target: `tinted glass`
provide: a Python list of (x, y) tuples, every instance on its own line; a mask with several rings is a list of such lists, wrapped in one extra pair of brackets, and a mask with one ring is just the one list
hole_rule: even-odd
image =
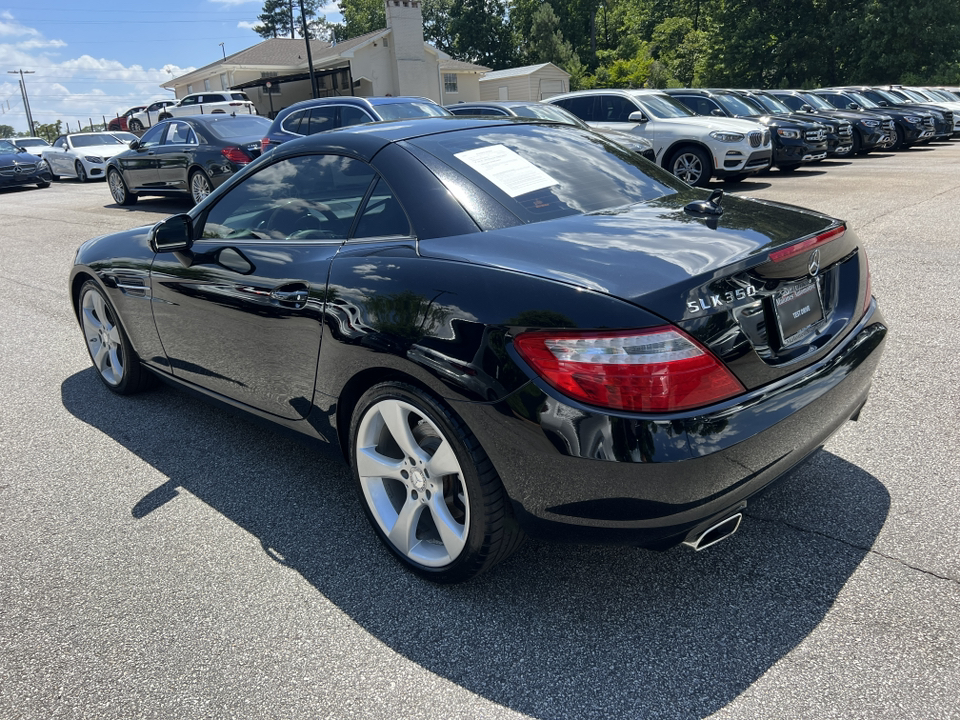
[(624, 97), (616, 95), (602, 95), (600, 98), (600, 122), (629, 122), (629, 115), (639, 110), (636, 105)]
[(14, 144), (8, 141), (4, 140), (0, 140), (0, 153), (18, 153), (18, 148)]
[(207, 94), (203, 95), (200, 101), (203, 103), (211, 103), (226, 102), (224, 96), (216, 94)]
[(592, 133), (570, 126), (521, 125), (473, 129), (435, 135), (408, 141), (434, 155), (492, 196), (527, 223), (565, 216), (611, 209), (649, 200), (676, 192), (685, 186), (670, 174), (652, 166), (637, 155)]
[(282, 160), (262, 168), (226, 193), (209, 212), (203, 228), (203, 237), (210, 238), (300, 241), (334, 239), (345, 239), (358, 209), (375, 175), (372, 169), (363, 162), (337, 155), (306, 155)]
[(73, 147), (88, 147), (102, 145), (119, 145), (125, 143), (113, 135), (104, 133), (102, 134), (93, 134), (89, 135), (73, 136), (71, 140)]
[(244, 93), (240, 92), (235, 92), (230, 94), (231, 99), (241, 101), (249, 101), (249, 99)]
[(779, 99), (789, 108), (793, 110), (800, 110), (805, 101), (797, 97), (790, 95), (786, 96), (778, 96)]
[(581, 96), (558, 101), (556, 104), (586, 122), (593, 122), (597, 120), (595, 109), (596, 105), (596, 96)]
[(44, 147), (48, 145), (48, 143), (41, 139), (18, 139), (15, 143), (23, 147)]
[(181, 100), (181, 106), (196, 104), (198, 101), (198, 96), (187, 96)]
[(395, 103), (376, 104), (375, 111), (384, 120), (395, 120), (422, 117), (439, 117), (451, 115), (446, 109), (438, 105), (427, 102), (399, 102)]
[(865, 96), (855, 92), (848, 93), (848, 96), (855, 102), (865, 108), (873, 109), (877, 109), (881, 107), (871, 99)]
[(344, 106), (340, 108), (340, 125), (345, 127), (358, 124), (362, 124), (374, 121), (366, 112), (359, 108), (351, 106)]
[(410, 236), (410, 230), (409, 221), (400, 204), (393, 194), (386, 182), (381, 178), (377, 183), (363, 210), (353, 235), (356, 238), (363, 238), (393, 236)]
[(300, 128), (301, 120), (305, 117), (309, 118), (309, 110), (301, 110), (292, 113), (282, 121), (281, 126), (282, 129), (288, 132), (297, 134), (300, 133)]
[(271, 124), (269, 120), (260, 116), (250, 115), (239, 115), (235, 117), (225, 116), (217, 116), (220, 120), (206, 123), (206, 129), (218, 139), (231, 139), (254, 136), (262, 136), (268, 131)]
[(588, 127), (581, 120), (568, 111), (560, 107), (543, 103), (535, 103), (535, 104), (520, 106), (513, 106), (512, 109), (517, 116), (544, 119), (556, 122), (575, 125), (582, 128)]
[(171, 122), (169, 129), (163, 144), (170, 145), (197, 144), (197, 140), (194, 132), (190, 126), (186, 123), (180, 122)]
[(694, 116), (693, 112), (670, 96), (663, 94), (641, 94), (634, 97), (640, 103), (647, 113), (655, 118), (664, 118), (685, 117)]
[(812, 93), (803, 93), (801, 96), (802, 99), (816, 109), (825, 110), (833, 110), (832, 106), (821, 98)]
[(161, 123), (149, 129), (142, 137), (139, 143), (139, 147), (143, 148), (155, 146), (159, 145), (162, 137), (165, 132), (167, 127), (167, 123)]
[(756, 116), (760, 114), (758, 110), (745, 102), (737, 96), (728, 94), (720, 94), (713, 98), (733, 115), (738, 116)]
[(763, 106), (767, 112), (774, 113), (791, 113), (792, 111), (790, 107), (778, 99), (765, 95), (757, 94), (752, 96), (751, 96), (753, 100)]
[(324, 106), (310, 109), (309, 124), (301, 122), (300, 133), (306, 135), (310, 135), (330, 130), (336, 128), (336, 118), (337, 108), (333, 106)]

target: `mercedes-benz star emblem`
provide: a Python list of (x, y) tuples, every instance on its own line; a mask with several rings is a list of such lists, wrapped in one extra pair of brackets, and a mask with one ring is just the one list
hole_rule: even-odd
[(810, 254), (808, 265), (808, 270), (811, 277), (816, 277), (820, 268), (820, 249), (816, 249)]

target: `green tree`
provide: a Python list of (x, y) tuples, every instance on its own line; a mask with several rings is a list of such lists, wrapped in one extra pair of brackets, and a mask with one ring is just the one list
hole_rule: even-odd
[(537, 64), (547, 62), (551, 62), (561, 67), (566, 68), (576, 56), (570, 43), (565, 41), (559, 27), (559, 20), (549, 2), (543, 2), (533, 15), (530, 32), (523, 57), (527, 64)]
[(421, 7), (424, 19), (424, 34), (425, 40), (444, 52), (452, 54), (454, 50), (454, 39), (450, 29), (452, 21), (452, 13), (454, 0), (423, 0)]
[(335, 26), (335, 36), (338, 41), (342, 41), (381, 29), (386, 27), (385, 5), (384, 0), (339, 0), (338, 6), (345, 22)]
[(0, 138), (6, 138), (13, 137), (15, 133), (14, 127), (4, 124), (0, 124)]
[(453, 55), (458, 59), (480, 64), (497, 70), (509, 67), (514, 63), (516, 56), (511, 40), (511, 29), (504, 19), (507, 13), (507, 9), (504, 0), (454, 0), (451, 13), (450, 33), (453, 39)]
[(296, 37), (290, 21), (295, 17), (292, 8), (292, 0), (265, 0), (261, 13), (258, 17), (260, 24), (253, 27), (254, 32), (264, 38), (275, 38), (288, 35), (292, 38)]
[(699, 80), (704, 68), (708, 49), (707, 42), (707, 33), (701, 30), (695, 30), (693, 20), (685, 17), (669, 17), (662, 22), (653, 30), (651, 55), (662, 64), (667, 72), (684, 87), (690, 87)]
[(58, 119), (55, 123), (45, 124), (35, 123), (35, 128), (37, 136), (42, 138), (51, 144), (58, 136), (62, 134), (62, 121)]

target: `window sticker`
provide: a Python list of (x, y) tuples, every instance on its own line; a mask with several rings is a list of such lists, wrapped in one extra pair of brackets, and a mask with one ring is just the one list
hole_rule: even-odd
[(559, 182), (507, 147), (499, 144), (456, 153), (455, 157), (485, 177), (510, 196), (515, 197), (559, 184)]

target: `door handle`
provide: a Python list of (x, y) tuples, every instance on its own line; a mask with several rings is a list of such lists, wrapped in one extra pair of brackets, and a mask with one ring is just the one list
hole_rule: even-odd
[(307, 302), (309, 295), (307, 284), (297, 283), (286, 285), (276, 288), (270, 292), (270, 298), (276, 301), (283, 303), (303, 304)]

